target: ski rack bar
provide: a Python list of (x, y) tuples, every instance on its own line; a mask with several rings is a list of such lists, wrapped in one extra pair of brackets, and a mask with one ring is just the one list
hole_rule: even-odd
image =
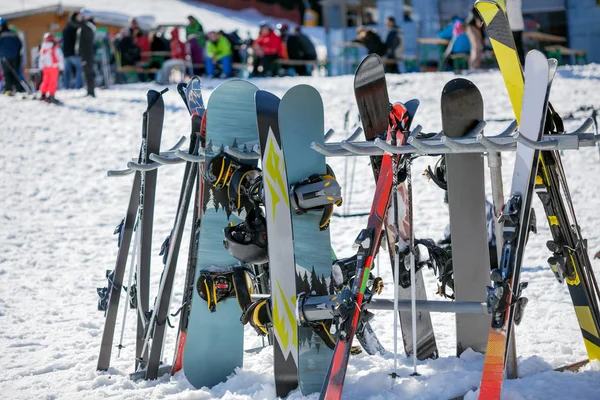
[(253, 145), (251, 149), (246, 146), (240, 149), (236, 148), (234, 143), (234, 146), (225, 146), (224, 151), (225, 153), (237, 158), (241, 160), (256, 160), (260, 159), (260, 148), (258, 144)]
[[(332, 319), (336, 313), (336, 309), (340, 307), (341, 303), (341, 296), (335, 295), (308, 296), (304, 294), (300, 294), (297, 301), (298, 317), (300, 323)], [(420, 311), (429, 312), (472, 314), (489, 314), (486, 302), (466, 302), (423, 300), (416, 300), (416, 306)], [(372, 310), (381, 310), (394, 311), (394, 299), (381, 299), (375, 298), (366, 304), (366, 308)], [(398, 300), (398, 309), (404, 311), (411, 311), (411, 300)], [(270, 295), (252, 295), (253, 301), (271, 297)]]
[[(310, 296), (303, 299), (299, 299), (299, 307), (302, 307), (302, 313), (308, 321), (331, 319), (334, 315), (335, 309), (341, 305), (340, 296)], [(416, 306), (420, 311), (429, 312), (455, 313), (474, 314), (488, 314), (487, 304), (484, 302), (462, 302), (446, 301), (424, 300), (416, 300)], [(372, 310), (381, 310), (394, 311), (394, 300), (374, 298), (370, 302), (366, 304), (366, 308)], [(398, 309), (404, 311), (411, 311), (411, 300), (398, 300)]]
[[(132, 161), (127, 163), (127, 169), (121, 170), (111, 170), (107, 171), (107, 177), (116, 177), (125, 176), (133, 173), (136, 171), (148, 171), (157, 168), (161, 163), (157, 161), (142, 166), (136, 162)], [(170, 149), (165, 152), (160, 152), (159, 155), (154, 154), (150, 154), (150, 160), (157, 156), (157, 159), (166, 159), (173, 155), (175, 155), (179, 148), (185, 143), (187, 139), (185, 136), (181, 136), (178, 140)], [(155, 166), (152, 168), (146, 168), (151, 165)], [(133, 166), (138, 167), (141, 169), (133, 168)]]
[(394, 154), (408, 154), (415, 153), (423, 155), (435, 155), (451, 153), (477, 153), (515, 151), (517, 143), (521, 143), (525, 146), (541, 150), (576, 150), (582, 147), (590, 147), (600, 143), (600, 135), (585, 132), (592, 126), (593, 122), (592, 118), (587, 118), (582, 125), (573, 131), (560, 134), (544, 135), (543, 140), (539, 142), (530, 141), (518, 133), (516, 121), (512, 122), (503, 132), (495, 136), (485, 136), (482, 132), (486, 125), (485, 121), (480, 121), (474, 129), (465, 136), (460, 138), (449, 138), (441, 132), (429, 137), (418, 137), (422, 127), (416, 126), (411, 133), (406, 145), (402, 146), (391, 145), (378, 138), (373, 141), (354, 141), (355, 136), (351, 136), (348, 140), (324, 144), (312, 143), (310, 148), (328, 157), (354, 156), (359, 155), (380, 156), (386, 152)]

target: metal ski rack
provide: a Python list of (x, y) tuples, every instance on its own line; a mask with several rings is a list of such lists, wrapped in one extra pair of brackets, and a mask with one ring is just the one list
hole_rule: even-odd
[[(239, 159), (247, 160), (260, 159), (260, 149), (258, 143), (250, 144), (245, 144), (240, 148), (235, 141), (231, 146), (214, 146), (211, 141), (203, 148), (199, 148), (198, 155), (194, 155), (180, 149), (187, 139), (183, 135), (169, 150), (158, 154), (152, 154), (148, 157), (153, 161), (142, 165), (135, 160), (128, 161), (126, 169), (120, 170), (109, 170), (106, 175), (110, 177), (124, 176), (128, 175), (136, 171), (145, 172), (151, 171), (165, 165), (171, 165), (184, 163), (188, 161), (192, 162), (201, 163), (205, 162), (207, 157), (213, 157), (223, 152)], [(362, 133), (362, 128), (358, 128), (351, 134), (350, 139), (354, 140)], [(325, 133), (325, 141), (331, 138), (335, 132), (332, 128)]]
[(324, 144), (312, 143), (311, 147), (316, 151), (328, 157), (354, 156), (358, 155), (373, 156), (382, 156), (385, 152), (396, 154), (437, 155), (452, 153), (479, 153), (515, 151), (518, 142), (535, 149), (544, 150), (576, 150), (582, 147), (590, 147), (600, 143), (600, 135), (592, 133), (584, 133), (593, 125), (593, 120), (589, 117), (576, 130), (560, 134), (544, 135), (543, 140), (539, 142), (532, 142), (518, 133), (516, 121), (512, 122), (504, 131), (495, 136), (486, 136), (482, 132), (486, 124), (483, 120), (468, 134), (461, 138), (450, 138), (440, 132), (433, 135), (421, 134), (422, 128), (419, 124), (411, 132), (406, 145), (400, 146), (391, 145), (379, 138), (372, 141), (355, 141), (355, 134), (346, 140)]
[(157, 168), (161, 164), (165, 163), (169, 163), (161, 161), (168, 159), (177, 152), (180, 147), (186, 142), (187, 138), (183, 135), (168, 151), (164, 152), (161, 151), (159, 155), (153, 154), (150, 155), (150, 159), (154, 161), (153, 163), (143, 164), (139, 164), (135, 161), (131, 161), (127, 163), (127, 168), (122, 170), (110, 170), (106, 173), (108, 177), (115, 177), (126, 176), (135, 172), (136, 171), (144, 171), (146, 172)]

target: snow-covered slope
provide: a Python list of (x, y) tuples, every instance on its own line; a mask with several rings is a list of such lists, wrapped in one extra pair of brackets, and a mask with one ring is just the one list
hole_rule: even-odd
[[(59, 92), (57, 96), (66, 102), (62, 108), (16, 97), (0, 97), (0, 264), (0, 392), (4, 397), (19, 399), (49, 398), (66, 399), (82, 398), (259, 399), (275, 397), (271, 348), (246, 356), (243, 367), (223, 383), (211, 389), (193, 390), (182, 373), (153, 382), (132, 382), (127, 378), (133, 367), (135, 313), (129, 313), (121, 358), (114, 357), (108, 374), (94, 371), (103, 327), (103, 313), (96, 311), (96, 287), (105, 286), (104, 271), (113, 267), (117, 246), (112, 231), (125, 211), (131, 183), (131, 178), (106, 178), (106, 169), (122, 167), (139, 149), (141, 114), (145, 107), (145, 92), (155, 86), (138, 84), (98, 92), (98, 99), (84, 98), (81, 92)], [(516, 328), (521, 379), (505, 382), (504, 399), (536, 399), (597, 398), (600, 391), (599, 365), (588, 366), (578, 374), (553, 372), (552, 368), (587, 357), (566, 286), (559, 284), (546, 264), (545, 241), (551, 237), (537, 197), (533, 203), (538, 215), (538, 234), (530, 236), (523, 267), (523, 280), (530, 282), (525, 295), (530, 299), (522, 324)], [(432, 314), (441, 358), (419, 363), (420, 377), (410, 377), (412, 361), (401, 356), (400, 375), (393, 386), (388, 376), (394, 364), (391, 355), (376, 356), (358, 355), (350, 360), (344, 399), (392, 399), (399, 398), (446, 399), (463, 394), (479, 384), (484, 356), (471, 352), (455, 358), (454, 318), (446, 314)], [(600, 250), (600, 223), (598, 181), (600, 166), (597, 148), (585, 148), (579, 151), (564, 151), (564, 162), (581, 227), (591, 250)], [(440, 130), (440, 93), (444, 84), (455, 75), (444, 73), (387, 76), (391, 100), (421, 99), (421, 106), (415, 120), (428, 131)], [(600, 67), (591, 66), (560, 69), (550, 97), (560, 114), (590, 115), (577, 109), (587, 106), (600, 107)], [(291, 78), (254, 80), (255, 85), (281, 96), (289, 87), (304, 82), (315, 86), (323, 96), (327, 126), (343, 132), (343, 117), (347, 109), (355, 109), (351, 76), (328, 78)], [(417, 158), (413, 169), (416, 237), (440, 238), (449, 217), (439, 189), (419, 175), (434, 158)], [(172, 227), (183, 170), (179, 165), (159, 169), (155, 224), (151, 299), (156, 292), (162, 266), (158, 254), (160, 243)], [(353, 194), (345, 199), (352, 211), (368, 211), (374, 187), (367, 158), (357, 158), (355, 174), (346, 173), (344, 159), (329, 159), (342, 184), (353, 180)], [(483, 93), (486, 119), (510, 119), (512, 114), (502, 79), (497, 71), (469, 75)], [(164, 149), (189, 131), (189, 116), (173, 87), (165, 96), (167, 108), (163, 141)], [(339, 256), (352, 255), (351, 244), (367, 218), (334, 218), (331, 225), (333, 246)], [(379, 312), (372, 324), (386, 348), (393, 349), (392, 312)], [(388, 257), (381, 257), (379, 272), (387, 285), (383, 297), (393, 295)], [(184, 268), (180, 262), (172, 303), (174, 308), (181, 302)], [(514, 155), (506, 154), (503, 161), (505, 187), (508, 191)], [(174, 348), (174, 331), (169, 329), (164, 356), (170, 363)], [(252, 348), (262, 343), (250, 328), (246, 330), (246, 348)], [(437, 288), (432, 273), (424, 274), (431, 299)], [(490, 122), (486, 130), (489, 134), (502, 131), (507, 122)], [(204, 93), (207, 98), (219, 81), (207, 81)], [(180, 253), (185, 260), (188, 230)], [(568, 120), (567, 127), (574, 128), (582, 120)], [(595, 273), (599, 273), (600, 262), (594, 261)], [(298, 390), (290, 398), (301, 398)]]

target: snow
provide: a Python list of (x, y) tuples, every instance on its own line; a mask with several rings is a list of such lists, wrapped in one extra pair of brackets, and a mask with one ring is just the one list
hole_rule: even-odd
[[(126, 210), (132, 178), (106, 178), (106, 169), (122, 168), (139, 150), (141, 120), (147, 89), (163, 89), (153, 84), (134, 84), (98, 91), (98, 99), (84, 98), (82, 91), (57, 92), (66, 105), (61, 107), (0, 95), (0, 310), (0, 393), (11, 399), (137, 398), (200, 399), (274, 399), (273, 354), (269, 347), (245, 355), (244, 366), (217, 387), (194, 390), (181, 372), (151, 382), (129, 380), (128, 375), (133, 369), (136, 312), (129, 312), (120, 359), (114, 351), (109, 372), (95, 371), (104, 321), (102, 312), (97, 311), (96, 288), (106, 285), (105, 270), (114, 267), (117, 237), (111, 234)], [(538, 218), (538, 234), (530, 236), (525, 255), (522, 279), (530, 283), (524, 294), (530, 299), (521, 324), (516, 328), (519, 379), (504, 382), (503, 399), (534, 399), (599, 398), (600, 389), (600, 363), (593, 362), (578, 373), (557, 373), (552, 369), (587, 357), (566, 285), (558, 283), (545, 261), (549, 255), (544, 243), (551, 237), (540, 201), (534, 196), (533, 204)], [(411, 377), (413, 360), (400, 355), (399, 378), (392, 382), (393, 354), (370, 356), (363, 354), (351, 357), (344, 393), (344, 399), (448, 399), (468, 393), (465, 399), (476, 399), (481, 376), (483, 356), (468, 349), (460, 358), (455, 356), (455, 318), (449, 314), (436, 313), (432, 315), (440, 359), (418, 362), (419, 377)], [(154, 15), (157, 23), (185, 22), (187, 14), (196, 15), (208, 29), (254, 29), (262, 17), (248, 11), (238, 13), (196, 3), (170, 0), (102, 1), (102, 11)], [(600, 202), (596, 188), (600, 167), (597, 148), (583, 148), (579, 151), (564, 151), (563, 158), (575, 209), (591, 255), (600, 248)], [(590, 107), (600, 108), (600, 65), (560, 67), (550, 97), (558, 113), (577, 117), (565, 121), (568, 131), (577, 127), (590, 113)], [(281, 96), (294, 84), (309, 83), (320, 91), (325, 105), (326, 127), (336, 129), (335, 141), (344, 139), (344, 112), (351, 109), (351, 124), (357, 119), (351, 76), (252, 80), (258, 87)], [(426, 132), (440, 130), (440, 90), (454, 75), (449, 72), (387, 76), (391, 101), (421, 100), (414, 124), (422, 124)], [(427, 165), (436, 163), (434, 157), (418, 158), (413, 164), (414, 220), (416, 237), (441, 239), (449, 217), (440, 189), (420, 175)], [(156, 295), (162, 265), (158, 252), (173, 223), (184, 168), (170, 165), (160, 169), (155, 213), (151, 299)], [(342, 185), (353, 188), (345, 196), (343, 209), (350, 213), (369, 212), (374, 186), (371, 169), (365, 157), (328, 159)], [(468, 74), (484, 95), (487, 134), (500, 133), (513, 117), (502, 78), (497, 71)], [(172, 85), (165, 95), (166, 111), (162, 147), (167, 148), (189, 132), (188, 113)], [(354, 255), (351, 245), (368, 217), (332, 218), (331, 227), (332, 244), (339, 258)], [(379, 311), (371, 324), (386, 349), (393, 349), (393, 312)], [(188, 216), (171, 304), (173, 312), (181, 301), (190, 223)], [(374, 270), (386, 283), (382, 297), (391, 298), (393, 285), (389, 260), (384, 251)], [(46, 0), (28, 0), (16, 2), (0, 1), (0, 14), (54, 3)], [(503, 157), (503, 181), (507, 197), (515, 155), (506, 153)], [(436, 299), (437, 283), (430, 270), (424, 272), (429, 299)], [(170, 364), (174, 349), (175, 333), (168, 329), (164, 357)], [(247, 326), (245, 348), (261, 347), (263, 341)], [(98, 8), (99, 1), (66, 1), (62, 4)], [(221, 81), (205, 81), (205, 99)], [(115, 337), (119, 336), (123, 311), (121, 307)], [(489, 174), (486, 168), (487, 197), (491, 198)], [(600, 261), (592, 260), (596, 275), (600, 272)], [(302, 398), (299, 391), (292, 392), (290, 399)]]
[[(113, 267), (116, 251), (116, 237), (111, 233), (124, 214), (129, 195), (131, 178), (106, 178), (106, 169), (122, 167), (139, 149), (141, 114), (145, 107), (145, 93), (153, 84), (132, 84), (98, 92), (98, 99), (88, 99), (79, 91), (58, 92), (66, 106), (59, 107), (17, 98), (1, 96), (0, 179), (0, 362), (4, 372), (0, 378), (0, 391), (12, 398), (132, 398), (165, 397), (175, 399), (201, 398), (255, 399), (274, 398), (273, 363), (270, 348), (245, 356), (244, 367), (215, 388), (194, 390), (181, 373), (152, 382), (132, 382), (135, 313), (128, 313), (122, 357), (113, 356), (111, 369), (106, 373), (95, 372), (103, 324), (103, 313), (96, 311), (96, 287), (105, 286), (104, 271)], [(530, 237), (523, 266), (523, 280), (530, 282), (525, 295), (530, 299), (522, 324), (516, 328), (521, 379), (504, 382), (504, 398), (552, 399), (567, 398), (595, 398), (600, 388), (599, 364), (584, 367), (578, 374), (552, 372), (553, 368), (587, 358), (566, 286), (558, 283), (545, 263), (549, 254), (544, 245), (550, 235), (540, 202), (535, 197), (533, 204), (538, 216), (538, 234)], [(454, 317), (438, 313), (432, 315), (441, 359), (419, 362), (419, 377), (410, 377), (412, 360), (400, 355), (399, 376), (393, 386), (388, 376), (393, 367), (392, 353), (376, 356), (361, 355), (352, 357), (346, 380), (345, 399), (382, 399), (403, 398), (442, 399), (461, 395), (480, 384), (483, 355), (469, 351), (455, 358)], [(600, 173), (597, 148), (564, 151), (564, 162), (577, 215), (591, 252), (600, 248), (599, 198), (592, 185)], [(444, 84), (455, 76), (449, 72), (387, 76), (391, 100), (421, 99), (421, 106), (414, 121), (429, 131), (440, 130), (440, 93)], [(316, 86), (322, 95), (326, 111), (326, 126), (338, 131), (332, 140), (343, 139), (343, 117), (347, 109), (355, 110), (351, 76), (327, 78), (254, 79), (256, 86), (282, 96), (289, 87), (303, 82)], [(590, 113), (576, 110), (586, 106), (598, 107), (600, 70), (593, 66), (560, 68), (550, 97), (556, 109), (564, 115), (574, 112), (580, 118)], [(420, 174), (435, 159), (426, 157), (415, 160), (413, 171), (416, 237), (440, 239), (449, 216), (440, 190)], [(158, 254), (163, 238), (168, 234), (174, 219), (183, 168), (172, 166), (160, 169), (156, 205), (151, 299), (155, 296), (162, 267)], [(357, 158), (355, 174), (344, 176), (344, 159), (328, 159), (342, 184), (353, 178), (353, 195), (346, 197), (350, 212), (368, 212), (374, 187), (367, 158)], [(482, 91), (488, 119), (511, 119), (511, 112), (501, 76), (496, 71), (468, 75)], [(165, 95), (166, 113), (162, 148), (167, 148), (189, 130), (187, 111), (173, 88)], [(331, 226), (333, 248), (340, 257), (353, 255), (351, 246), (367, 217), (333, 218)], [(393, 349), (392, 312), (379, 311), (371, 324), (385, 348)], [(387, 283), (382, 297), (392, 297), (392, 279), (388, 257), (381, 257), (377, 271)], [(173, 310), (180, 304), (185, 268), (180, 261), (172, 300)], [(503, 155), (503, 177), (507, 196), (514, 159), (512, 154)], [(261, 346), (261, 341), (250, 327), (246, 330), (246, 349)], [(174, 331), (169, 330), (164, 355), (169, 363), (174, 350)], [(431, 299), (435, 298), (436, 282), (430, 271), (425, 272), (426, 286)], [(507, 122), (489, 122), (487, 133), (502, 132)], [(186, 259), (189, 229), (186, 229), (179, 260)], [(219, 81), (206, 81), (204, 93), (207, 98)], [(565, 121), (568, 129), (574, 129), (583, 119)], [(117, 338), (120, 331), (122, 308), (117, 323)], [(289, 398), (301, 398), (297, 390)], [(592, 261), (598, 274), (599, 261)]]

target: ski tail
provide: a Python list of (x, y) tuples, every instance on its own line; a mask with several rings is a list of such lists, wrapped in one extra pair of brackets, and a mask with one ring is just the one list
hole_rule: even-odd
[(517, 122), (520, 123), (522, 102), (524, 89), (523, 80), (523, 72), (510, 26), (506, 15), (500, 5), (493, 1), (487, 0), (479, 0), (475, 2), (475, 6), (485, 24), (487, 32), (506, 86), (511, 104), (514, 111)]

